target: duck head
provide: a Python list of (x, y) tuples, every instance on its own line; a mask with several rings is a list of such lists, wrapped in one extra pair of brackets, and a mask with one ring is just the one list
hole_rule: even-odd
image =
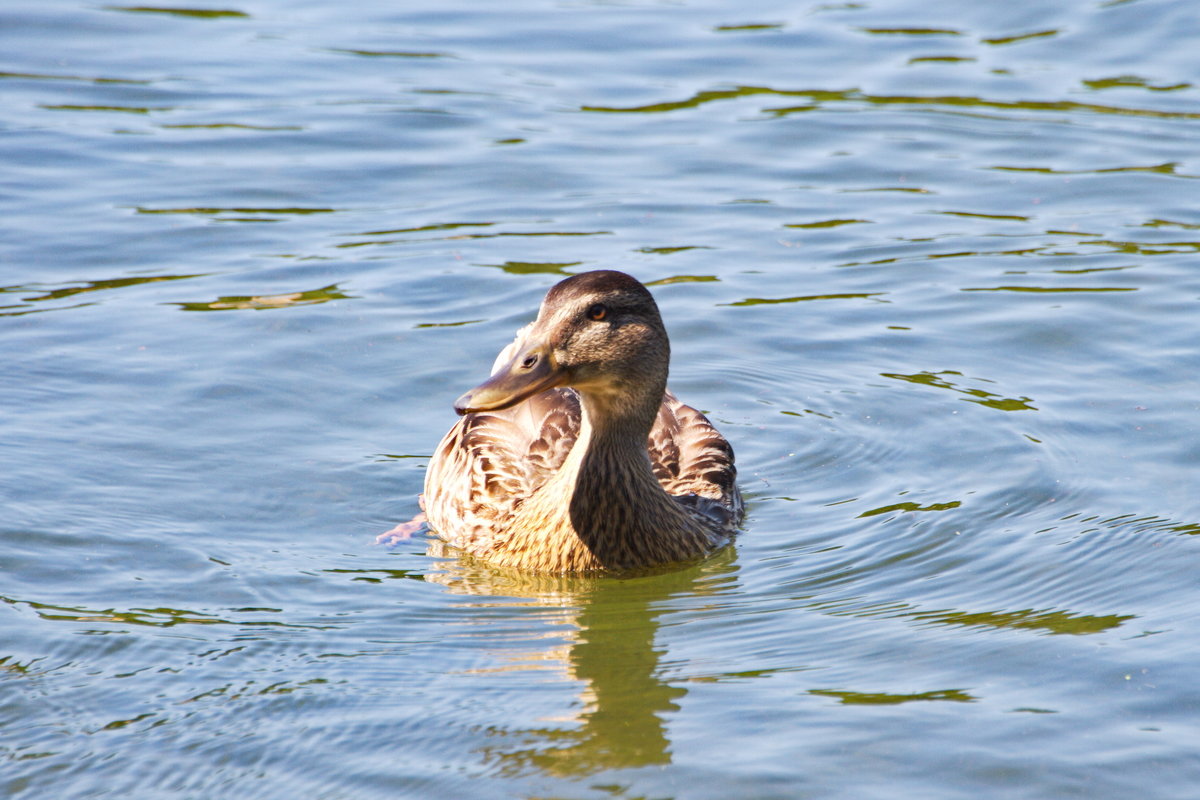
[(551, 388), (574, 387), (593, 402), (618, 403), (647, 398), (657, 406), (665, 389), (669, 357), (669, 341), (656, 304), (650, 292), (636, 279), (619, 271), (601, 270), (577, 274), (553, 286), (542, 302), (537, 319), (520, 333), (511, 347), (514, 355), (496, 370), (487, 381), (458, 398), (454, 407), (459, 414), (506, 409)]

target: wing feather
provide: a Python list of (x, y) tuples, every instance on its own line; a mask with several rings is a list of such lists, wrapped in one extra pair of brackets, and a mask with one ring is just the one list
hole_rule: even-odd
[(454, 546), (467, 549), (480, 540), (493, 537), (497, 530), (504, 530), (516, 507), (545, 483), (547, 479), (559, 469), (578, 436), (581, 417), (578, 396), (572, 389), (555, 389), (539, 394), (510, 409), (466, 415), (459, 420), (439, 445), (428, 467), (425, 484), (425, 503), (431, 527)]
[(669, 494), (709, 515), (720, 512), (700, 499), (715, 502), (735, 524), (742, 518), (743, 504), (736, 483), (737, 472), (731, 445), (701, 412), (680, 402), (669, 390), (665, 395), (647, 445), (656, 477)]

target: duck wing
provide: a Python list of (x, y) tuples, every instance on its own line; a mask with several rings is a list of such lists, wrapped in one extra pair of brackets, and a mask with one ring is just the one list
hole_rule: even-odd
[(517, 507), (560, 468), (579, 434), (581, 415), (578, 394), (572, 389), (551, 389), (508, 409), (464, 415), (441, 441), (428, 467), (424, 502), (431, 527), (454, 546), (468, 550), (507, 529)]
[(737, 474), (732, 447), (701, 412), (679, 401), (671, 392), (667, 390), (648, 441), (648, 448), (655, 476), (666, 491), (686, 506), (705, 514), (724, 524), (737, 524), (743, 515), (743, 504), (736, 482)]

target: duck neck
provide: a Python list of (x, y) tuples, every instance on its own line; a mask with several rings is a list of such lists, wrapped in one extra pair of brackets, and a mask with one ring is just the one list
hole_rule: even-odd
[[(588, 465), (594, 472), (611, 459), (620, 458), (623, 465), (630, 466), (635, 463), (646, 466), (645, 474), (654, 479), (646, 446), (647, 440), (656, 419), (665, 389), (665, 382), (661, 388), (656, 385), (652, 391), (632, 395), (623, 393), (604, 394), (581, 392), (582, 419), (579, 443), (585, 447), (584, 452), (593, 456), (593, 463)], [(599, 470), (604, 474), (611, 474), (612, 470)]]
[(707, 551), (709, 544), (703, 531), (670, 497), (655, 478), (646, 443), (661, 403), (665, 386), (636, 396), (621, 394), (619, 400), (582, 392), (582, 427), (570, 460), (576, 464), (569, 511), (572, 527), (587, 548), (605, 567), (629, 567), (695, 557)]

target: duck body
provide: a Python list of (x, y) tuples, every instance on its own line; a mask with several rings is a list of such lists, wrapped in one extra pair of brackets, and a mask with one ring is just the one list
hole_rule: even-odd
[(677, 400), (666, 388), (670, 344), (651, 293), (631, 276), (610, 270), (573, 275), (550, 290), (535, 320), (500, 355), (488, 381), (459, 398), (455, 405), (462, 417), (437, 447), (426, 474), (424, 504), (430, 527), (451, 545), (497, 565), (537, 571), (568, 572), (635, 568), (697, 559), (728, 542), (744, 515), (731, 446), (701, 413)]

